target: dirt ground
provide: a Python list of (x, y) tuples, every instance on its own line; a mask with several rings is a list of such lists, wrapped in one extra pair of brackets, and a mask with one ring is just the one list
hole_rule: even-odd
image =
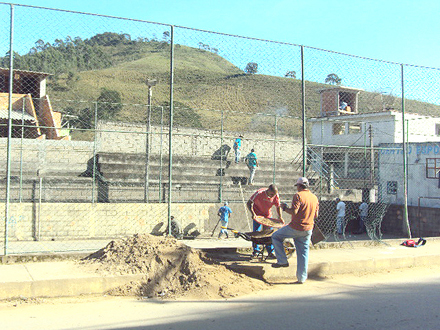
[(144, 234), (137, 234), (128, 238), (112, 241), (104, 248), (92, 254), (81, 262), (87, 265), (96, 267), (96, 271), (102, 274), (145, 274), (145, 280), (131, 283), (113, 290), (109, 294), (114, 295), (148, 297), (177, 298), (182, 297), (194, 299), (209, 299), (234, 297), (266, 289), (270, 286), (259, 280), (253, 279), (241, 274), (235, 273), (203, 253), (191, 248), (171, 237), (161, 237)]

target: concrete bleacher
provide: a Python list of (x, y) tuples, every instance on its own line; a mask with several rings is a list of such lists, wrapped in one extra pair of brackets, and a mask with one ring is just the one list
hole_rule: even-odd
[[(221, 160), (210, 157), (193, 157), (173, 156), (172, 161), (172, 201), (218, 201), (221, 193), (221, 200), (242, 201), (243, 197), (246, 199), (258, 188), (267, 186), (273, 182), (274, 172), (272, 161), (261, 161), (256, 173), (253, 186), (247, 185), (249, 171), (244, 161), (236, 164), (228, 159)], [(98, 153), (98, 168), (108, 189), (108, 201), (128, 201), (143, 200), (145, 196), (145, 179), (146, 160), (145, 155), (139, 154), (107, 153)], [(168, 197), (168, 168), (169, 160), (168, 156), (163, 156), (161, 160), (158, 154), (149, 157), (148, 183), (148, 201), (166, 201)], [(293, 164), (286, 162), (276, 162), (275, 182), (278, 186), (282, 200), (289, 200), (296, 189), (294, 185), (296, 178), (301, 174), (293, 170)]]
[[(168, 198), (168, 169), (169, 159), (167, 155), (161, 157), (156, 154), (149, 156), (148, 189), (145, 185), (146, 159), (145, 154), (123, 153), (100, 153), (96, 157), (83, 162), (77, 162), (46, 164), (44, 169), (39, 169), (31, 162), (13, 163), (11, 168), (10, 197), (14, 201), (71, 202), (166, 202)], [(172, 161), (172, 201), (177, 202), (217, 202), (221, 200), (240, 202), (247, 199), (256, 189), (267, 186), (273, 182), (274, 176), (273, 161), (262, 159), (256, 173), (253, 186), (247, 185), (249, 170), (244, 162), (236, 163), (227, 158), (222, 161), (213, 157), (195, 157), (173, 156)], [(300, 174), (290, 162), (276, 162), (275, 182), (279, 188), (281, 200), (289, 200), (296, 191), (294, 184)], [(0, 190), (5, 191), (6, 181), (6, 171), (1, 171)]]

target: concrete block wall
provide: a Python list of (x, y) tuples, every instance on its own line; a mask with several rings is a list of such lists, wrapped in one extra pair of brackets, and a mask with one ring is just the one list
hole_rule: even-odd
[[(166, 203), (152, 203), (148, 204), (138, 203), (54, 203), (10, 203), (8, 228), (10, 241), (31, 241), (38, 239), (42, 241), (53, 240), (71, 240), (84, 239), (113, 238), (132, 235), (136, 233), (150, 233), (162, 222), (161, 232), (166, 229), (168, 207)], [(219, 219), (217, 212), (223, 204), (215, 203), (177, 203), (171, 205), (171, 213), (184, 229), (189, 226), (203, 235), (210, 235)], [(241, 231), (251, 231), (252, 225), (249, 212), (245, 210), (243, 203), (230, 203), (229, 205), (233, 211), (230, 222), (230, 226)], [(0, 241), (4, 241), (5, 229), (4, 221), (5, 215), (5, 205), (0, 203)], [(220, 227), (216, 228), (215, 235), (218, 235)]]
[[(223, 145), (227, 145), (231, 148), (230, 155), (232, 159), (232, 146), (235, 139), (239, 134), (236, 132), (223, 132), (223, 144), (221, 138), (221, 132), (212, 130), (202, 130), (186, 128), (174, 128), (173, 133), (173, 154), (184, 156), (196, 156), (209, 157)], [(127, 123), (117, 123), (100, 121), (98, 124), (98, 130), (97, 147), (99, 152), (115, 152), (138, 153), (145, 153), (146, 145), (146, 125)], [(301, 141), (288, 136), (278, 136), (277, 141), (274, 148), (273, 135), (258, 133), (246, 133), (242, 143), (242, 157), (246, 156), (250, 151), (251, 147), (255, 149), (258, 157), (267, 161), (273, 161), (275, 152), (275, 159), (282, 161), (292, 161), (302, 148)], [(159, 154), (161, 149), (161, 140), (160, 127), (152, 125), (151, 144), (150, 154)], [(162, 136), (162, 154), (168, 154), (168, 129), (164, 128)]]
[[(49, 140), (22, 139), (14, 138), (11, 141), (11, 169), (14, 175), (20, 174), (20, 165), (24, 175), (36, 176), (38, 169), (42, 175), (56, 172), (76, 172), (79, 174), (87, 169), (87, 161), (93, 157), (93, 142), (81, 141)], [(4, 152), (2, 158), (0, 155), (0, 172), (6, 173), (6, 152)], [(7, 138), (0, 138), (0, 150), (7, 150)]]
[[(440, 209), (436, 208), (420, 207), (420, 216), (418, 213), (418, 208), (413, 206), (408, 206), (408, 218), (410, 225), (411, 233), (413, 237), (425, 236), (428, 237), (440, 236)], [(407, 231), (404, 216), (404, 207), (401, 205), (397, 205), (391, 204), (383, 220), (382, 227), (383, 232), (402, 236), (403, 237), (407, 237)]]
[[(168, 205), (164, 203), (146, 204), (134, 203), (42, 203), (10, 203), (8, 227), (10, 241), (31, 241), (35, 239), (43, 240), (66, 240), (104, 238), (112, 238), (140, 233), (151, 233), (156, 226), (161, 222), (165, 224), (161, 229), (165, 231), (168, 211)], [(210, 219), (210, 215), (217, 212), (217, 205), (210, 203), (192, 204), (173, 204), (170, 211), (184, 228), (190, 224), (201, 233), (205, 233), (205, 226), (209, 226), (216, 219)], [(4, 222), (5, 214), (5, 205), (0, 203), (0, 215), (2, 225), (0, 229), (0, 241), (4, 240), (5, 230)]]
[[(166, 203), (62, 203), (10, 203), (8, 227), (10, 241), (57, 240), (66, 240), (112, 238), (132, 235), (136, 233), (151, 233), (159, 224), (164, 223), (160, 229), (164, 231), (166, 226), (168, 207)], [(206, 236), (210, 236), (219, 219), (217, 213), (222, 204), (216, 203), (176, 203), (171, 205), (171, 213), (183, 228), (189, 226)], [(431, 208), (422, 208), (420, 221), (416, 216), (417, 208), (409, 207), (411, 229), (413, 237), (424, 236), (428, 237), (440, 235), (440, 210)], [(406, 237), (402, 215), (403, 207), (396, 205), (391, 205), (382, 223), (382, 233)], [(232, 210), (229, 226), (243, 232), (251, 231), (252, 223), (250, 216), (243, 203), (229, 203)], [(5, 229), (5, 206), (3, 202), (0, 206), (0, 241), (4, 241)], [(283, 214), (286, 222), (290, 221), (290, 216)], [(356, 223), (352, 222), (353, 227), (347, 230), (356, 229)], [(213, 236), (218, 235), (218, 226)], [(421, 228), (420, 235), (417, 228)], [(272, 214), (277, 215), (274, 209)]]
[(433, 236), (440, 236), (440, 209), (436, 208), (429, 208), (421, 207), (420, 210), (420, 216), (419, 216), (417, 207), (410, 207), (408, 211), (411, 231), (413, 237), (426, 236), (432, 237)]

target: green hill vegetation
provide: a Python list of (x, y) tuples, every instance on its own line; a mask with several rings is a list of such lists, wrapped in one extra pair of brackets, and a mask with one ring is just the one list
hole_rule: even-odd
[[(132, 122), (146, 122), (146, 107), (133, 105), (147, 105), (148, 88), (145, 79), (156, 79), (160, 82), (153, 89), (153, 123), (160, 120), (158, 105), (167, 107), (169, 100), (170, 45), (167, 40), (162, 41), (143, 39), (132, 40), (129, 35), (106, 32), (85, 40), (69, 37), (64, 40), (57, 39), (53, 44), (38, 40), (33, 48), (25, 55), (14, 54), (14, 67), (18, 69), (46, 72), (53, 74), (49, 77), (47, 93), (51, 99), (55, 110), (79, 116), (80, 120), (76, 125), (81, 128), (91, 128), (93, 123), (94, 106), (92, 102), (99, 101), (99, 118)], [(301, 98), (301, 81), (295, 78), (294, 71), (283, 77), (271, 76), (245, 72), (217, 54), (217, 50), (209, 51), (176, 44), (175, 51), (174, 99), (175, 103), (175, 124), (199, 128), (216, 129), (220, 128), (220, 110), (224, 110), (224, 128), (233, 131), (255, 130), (273, 132), (273, 117), (254, 116), (258, 113), (288, 115), (297, 118), (285, 120), (279, 125), (280, 133), (300, 136)], [(317, 90), (330, 85), (306, 81), (306, 108), (308, 117), (318, 116), (320, 112), (320, 96)], [(384, 99), (377, 93), (360, 93), (359, 109), (364, 112), (381, 111), (384, 107)], [(410, 111), (425, 114), (440, 113), (437, 105), (408, 100), (407, 104)], [(390, 96), (386, 99), (387, 107), (400, 109), (400, 99)], [(0, 66), (8, 68), (8, 56), (0, 58)], [(115, 107), (111, 104), (122, 102), (122, 106)], [(166, 110), (163, 117), (168, 121), (168, 114)]]

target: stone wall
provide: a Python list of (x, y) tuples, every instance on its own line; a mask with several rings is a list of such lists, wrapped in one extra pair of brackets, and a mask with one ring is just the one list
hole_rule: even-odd
[[(166, 227), (168, 207), (166, 203), (62, 203), (11, 203), (10, 207), (8, 228), (9, 232), (9, 240), (14, 241), (51, 240), (108, 239), (131, 235), (137, 233), (151, 233), (157, 230), (164, 231)], [(171, 213), (181, 225), (182, 229), (189, 228), (196, 230), (203, 235), (210, 236), (219, 219), (217, 213), (222, 204), (214, 203), (177, 203), (171, 205)], [(421, 208), (421, 217), (417, 217), (417, 208), (409, 206), (409, 213), (412, 237), (425, 236), (440, 236), (440, 210), (433, 208)], [(398, 205), (391, 205), (382, 223), (382, 233), (406, 237), (406, 232), (403, 220), (403, 207)], [(243, 203), (229, 203), (232, 210), (229, 226), (243, 232), (251, 231), (252, 223), (250, 216)], [(5, 206), (2, 202), (0, 206), (0, 241), (3, 241), (5, 228), (4, 222), (5, 214)], [(357, 224), (353, 221), (347, 230), (354, 230)], [(290, 216), (284, 214), (285, 221), (289, 221)], [(213, 236), (218, 235), (218, 226)]]
[[(38, 170), (40, 174), (47, 173), (80, 173), (87, 169), (87, 161), (93, 157), (93, 143), (85, 141), (46, 140), (25, 139), (13, 138), (11, 141), (11, 167), (12, 175), (16, 176), (22, 173), (26, 176), (36, 176)], [(6, 173), (6, 162), (7, 138), (0, 138), (0, 149), (5, 151), (0, 158), (0, 173)]]
[[(184, 156), (211, 156), (219, 149), (221, 145), (228, 145), (232, 149), (233, 142), (238, 135), (236, 132), (224, 132), (222, 137), (220, 131), (183, 128), (174, 128), (173, 133), (173, 154)], [(145, 153), (146, 147), (146, 126), (138, 124), (105, 122), (101, 121), (98, 124), (97, 149), (101, 152), (115, 152), (138, 153)], [(242, 143), (242, 157), (246, 156), (250, 151), (251, 148), (255, 148), (258, 158), (273, 161), (275, 152), (275, 159), (281, 161), (292, 161), (298, 154), (302, 148), (301, 141), (287, 136), (277, 136), (277, 140), (274, 147), (274, 137), (268, 134), (256, 133), (246, 133)], [(160, 126), (152, 126), (151, 131), (151, 154), (159, 154), (162, 146), (162, 154), (168, 154), (168, 129), (166, 126), (161, 135)]]
[[(62, 203), (10, 203), (9, 222), (8, 221), (9, 240), (15, 241), (50, 240), (67, 240), (113, 238), (131, 235), (137, 233), (149, 233), (166, 230), (168, 210), (168, 204), (162, 203)], [(192, 231), (197, 230), (200, 234), (209, 236), (219, 220), (217, 213), (222, 204), (214, 203), (182, 203), (171, 205), (171, 213), (184, 229), (189, 227)], [(250, 231), (252, 225), (251, 220), (242, 203), (229, 203), (232, 211), (230, 226), (241, 231)], [(4, 232), (5, 206), (2, 202), (0, 206), (0, 241), (4, 240)], [(219, 227), (217, 227), (214, 235), (218, 235)]]
[[(99, 122), (96, 145), (92, 142), (83, 141), (47, 140), (23, 139), (15, 138), (11, 139), (11, 170), (13, 176), (23, 175), (28, 177), (62, 175), (77, 175), (87, 170), (87, 162), (93, 157), (93, 153), (108, 152), (145, 154), (146, 148), (146, 141), (145, 126), (137, 124), (123, 123)], [(228, 146), (232, 149), (233, 142), (238, 134), (231, 132), (224, 132), (222, 141), (219, 131), (201, 130), (185, 128), (175, 128), (173, 138), (173, 155), (197, 157), (210, 157), (224, 145)], [(248, 133), (242, 141), (242, 157), (249, 153), (251, 148), (255, 149), (259, 159), (269, 163), (274, 161), (291, 162), (301, 151), (301, 141), (285, 136), (278, 136), (275, 144), (272, 136), (263, 134)], [(159, 127), (152, 126), (150, 155), (158, 155), (161, 151), (164, 156), (168, 155), (168, 131), (164, 130), (161, 136)], [(0, 157), (0, 173), (6, 173), (6, 151)], [(0, 150), (7, 150), (7, 138), (0, 138)]]
[[(137, 233), (151, 233), (161, 222), (165, 223), (160, 230), (165, 231), (167, 219), (168, 205), (163, 203), (151, 204), (103, 203), (41, 203), (11, 203), (10, 206), (8, 227), (10, 240), (17, 240), (24, 241), (37, 239), (42, 240), (65, 240), (111, 238), (130, 235)], [(171, 211), (183, 228), (189, 225), (202, 233), (206, 230), (204, 226), (208, 226), (216, 220), (210, 221), (209, 216), (218, 207), (214, 204), (175, 204), (171, 205)], [(3, 224), (0, 228), (0, 240), (3, 240), (5, 228), (4, 224), (5, 212), (5, 205), (1, 204), (0, 217)]]

